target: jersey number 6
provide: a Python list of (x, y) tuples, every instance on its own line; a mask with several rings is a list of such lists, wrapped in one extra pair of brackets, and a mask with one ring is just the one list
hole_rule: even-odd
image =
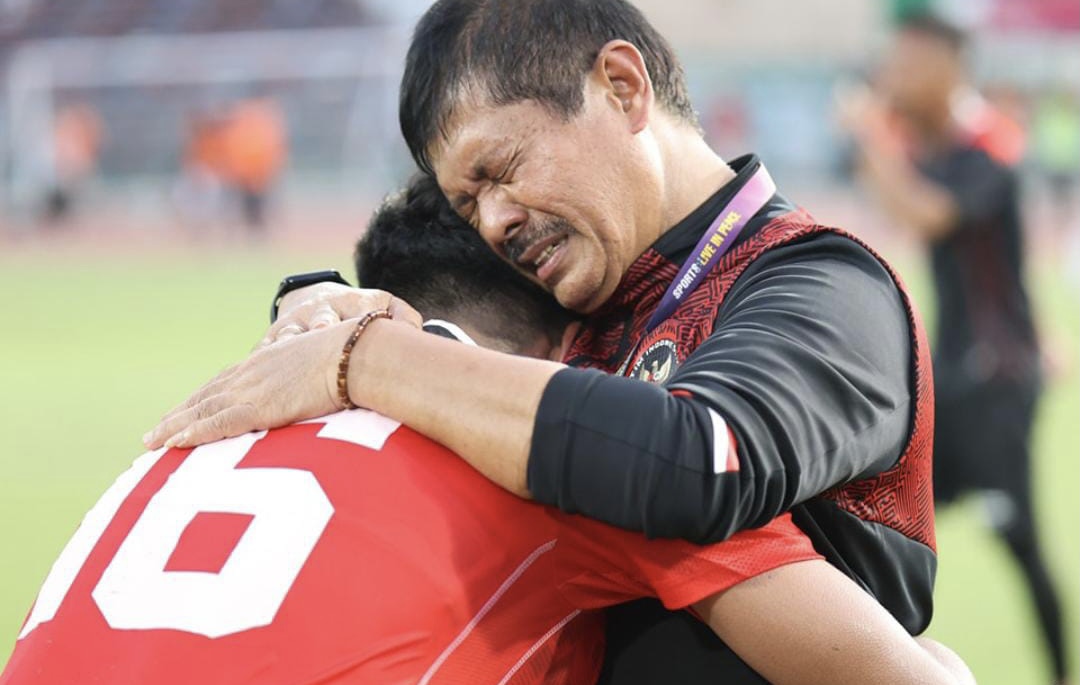
[[(173, 629), (215, 638), (270, 624), (335, 511), (312, 472), (287, 468), (235, 468), (263, 435), (262, 431), (196, 448), (154, 495), (104, 571), (91, 596), (112, 629)], [(161, 450), (141, 456), (114, 484), (89, 513), (53, 567), (18, 639), (22, 639), (55, 615), (90, 554), (126, 499), (165, 452)], [(201, 512), (247, 514), (254, 517), (219, 573), (164, 570), (187, 525)], [(378, 450), (399, 424), (369, 412), (354, 411), (323, 418), (319, 437), (343, 440)]]

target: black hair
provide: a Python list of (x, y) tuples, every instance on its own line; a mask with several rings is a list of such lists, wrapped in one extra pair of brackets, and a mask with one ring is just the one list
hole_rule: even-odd
[(659, 103), (672, 114), (696, 126), (697, 119), (689, 98), (682, 67), (668, 43), (649, 23), (640, 11), (625, 0), (438, 0), (418, 22), (408, 52), (400, 91), (399, 118), (402, 132), (415, 161), (426, 173), (433, 173), (427, 151), (437, 135), (446, 133), (445, 127), (464, 89), (472, 88), (496, 106), (532, 100), (567, 120), (581, 110), (585, 79), (603, 45), (620, 38), (633, 44), (642, 54)]
[(573, 317), (551, 295), (523, 277), (496, 255), (473, 228), (456, 215), (432, 177), (421, 173), (413, 178), (405, 189), (387, 199), (374, 215), (365, 234), (357, 243), (354, 256), (359, 285), (389, 291), (408, 302), (426, 318), (438, 318), (469, 324), (488, 336), (504, 341), (515, 350), (534, 340), (539, 333), (545, 334), (553, 344), (560, 342), (563, 330)]
[(900, 19), (898, 27), (900, 31), (916, 33), (937, 40), (959, 56), (964, 52), (968, 43), (968, 36), (966, 32), (956, 25), (931, 12), (923, 11), (918, 11), (906, 15)]

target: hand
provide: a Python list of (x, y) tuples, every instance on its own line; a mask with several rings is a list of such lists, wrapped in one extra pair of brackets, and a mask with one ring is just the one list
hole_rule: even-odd
[(867, 85), (860, 83), (840, 83), (834, 89), (834, 117), (839, 127), (851, 136), (855, 143), (863, 147), (872, 147), (891, 146), (896, 136), (886, 103)]
[(190, 447), (256, 430), (268, 429), (340, 411), (337, 386), (337, 367), (344, 344), (355, 327), (355, 320), (324, 327), (307, 335), (291, 337), (253, 352), (245, 361), (226, 370), (194, 393), (190, 398), (167, 414), (143, 440), (149, 450), (161, 447)]
[(418, 328), (423, 324), (421, 315), (406, 302), (386, 292), (372, 289), (358, 289), (336, 283), (319, 283), (289, 293), (280, 303), (278, 319), (268, 330), (265, 336), (255, 348), (260, 349), (276, 342), (308, 332), (324, 329), (345, 320), (358, 318), (372, 311), (387, 309), (393, 319), (406, 322)]

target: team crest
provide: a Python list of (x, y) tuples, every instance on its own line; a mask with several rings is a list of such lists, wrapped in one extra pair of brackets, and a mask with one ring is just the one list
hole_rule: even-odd
[(676, 344), (673, 340), (662, 339), (651, 344), (632, 366), (628, 376), (655, 384), (662, 384), (668, 381), (679, 367)]

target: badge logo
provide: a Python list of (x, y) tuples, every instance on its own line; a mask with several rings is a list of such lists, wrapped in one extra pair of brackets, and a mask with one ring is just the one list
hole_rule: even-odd
[(663, 339), (652, 343), (632, 366), (629, 376), (637, 379), (656, 384), (662, 384), (668, 381), (679, 367), (676, 344), (673, 340)]

